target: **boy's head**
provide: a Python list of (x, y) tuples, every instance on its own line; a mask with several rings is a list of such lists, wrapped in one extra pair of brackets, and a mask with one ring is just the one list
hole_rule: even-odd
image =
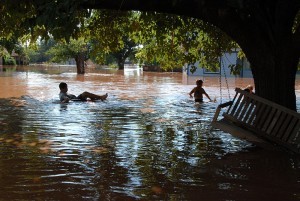
[(248, 89), (251, 91), (253, 90), (253, 86), (251, 85), (249, 85), (245, 88)]
[(62, 91), (66, 90), (66, 92), (68, 88), (66, 83), (65, 82), (61, 82), (59, 85), (60, 90)]
[(197, 86), (202, 86), (203, 82), (202, 80), (197, 80), (196, 83)]
[(253, 93), (253, 89), (254, 89), (252, 85), (248, 85), (245, 89), (247, 91), (251, 93)]

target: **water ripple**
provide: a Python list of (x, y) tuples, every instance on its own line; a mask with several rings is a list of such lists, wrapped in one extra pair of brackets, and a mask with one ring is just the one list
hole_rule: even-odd
[[(45, 100), (30, 96), (0, 99), (0, 156), (0, 194), (0, 200), (82, 200), (199, 200), (238, 200), (252, 198), (258, 200), (276, 199), (295, 200), (299, 197), (299, 179), (300, 161), (299, 157), (285, 153), (271, 153), (209, 126), (218, 103), (195, 104), (186, 94), (187, 86), (178, 83), (172, 76), (166, 78), (159, 74), (145, 76), (142, 83), (146, 80), (152, 84), (134, 84), (130, 81), (122, 82), (129, 77), (118, 77), (119, 81), (112, 88), (111, 96), (104, 102), (72, 102), (68, 104), (60, 104), (54, 99)], [(109, 74), (104, 74), (109, 81), (116, 79)], [(98, 74), (86, 76), (87, 82)], [(98, 87), (97, 82), (90, 81), (89, 85)], [(72, 74), (67, 74), (63, 79), (72, 79)], [(57, 82), (58, 76), (49, 76)], [(40, 81), (42, 77), (34, 77)], [(74, 82), (76, 86), (81, 84)]]

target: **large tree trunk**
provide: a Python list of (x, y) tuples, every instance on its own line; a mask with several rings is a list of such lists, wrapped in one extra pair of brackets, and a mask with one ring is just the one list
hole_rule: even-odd
[(75, 58), (77, 70), (77, 74), (85, 74), (85, 56), (84, 54), (80, 54), (75, 57)]
[(288, 0), (276, 0), (272, 1), (256, 1), (245, 3), (249, 7), (240, 7), (244, 9), (234, 11), (230, 6), (224, 9), (219, 9), (219, 13), (217, 18), (211, 14), (203, 15), (203, 18), (217, 26), (235, 40), (240, 46), (244, 52), (247, 58), (250, 62), (254, 80), (256, 94), (271, 101), (296, 111), (295, 81), (300, 52), (300, 27), (292, 32), (293, 28), (295, 17), (300, 7), (300, 1)]
[(262, 58), (262, 56), (257, 55), (257, 51), (255, 52), (249, 52), (247, 55), (250, 61), (255, 85), (255, 92), (257, 95), (296, 111), (296, 106), (295, 83), (295, 77), (297, 69), (298, 58), (293, 55), (292, 51), (287, 49), (282, 51), (280, 55), (273, 55), (265, 54)]
[(118, 59), (118, 66), (119, 70), (124, 70), (125, 61), (122, 59)]

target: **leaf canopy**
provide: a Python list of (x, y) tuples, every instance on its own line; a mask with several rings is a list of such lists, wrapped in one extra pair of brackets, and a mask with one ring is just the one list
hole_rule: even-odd
[[(5, 1), (0, 4), (1, 11), (0, 31), (5, 38), (9, 39), (13, 36), (20, 37), (26, 34), (30, 33), (33, 41), (40, 36), (44, 39), (51, 37), (57, 40), (64, 39), (66, 44), (70, 38), (70, 47), (75, 47), (74, 52), (77, 50), (78, 46), (71, 46), (75, 39), (85, 38), (85, 40), (91, 42), (91, 54), (99, 61), (103, 61), (106, 54), (120, 51), (124, 46), (124, 38), (140, 45), (136, 57), (143, 63), (157, 62), (164, 68), (170, 68), (182, 66), (186, 63), (194, 63), (198, 60), (205, 67), (214, 69), (218, 67), (218, 58), (224, 51), (230, 51), (238, 46), (230, 38), (214, 26), (195, 18), (187, 17), (176, 15), (153, 12), (125, 11), (115, 10), (92, 10), (81, 6), (86, 0), (75, 1), (75, 0), (56, 1), (48, 0), (30, 0), (21, 2), (15, 6), (9, 1)], [(64, 46), (59, 47), (66, 50)]]

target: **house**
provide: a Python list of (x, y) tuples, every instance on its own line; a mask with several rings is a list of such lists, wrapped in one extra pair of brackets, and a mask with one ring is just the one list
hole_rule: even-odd
[(13, 50), (11, 54), (11, 58), (12, 56), (15, 60), (17, 65), (28, 65), (29, 63), (28, 59), (25, 58), (27, 57), (25, 57), (21, 55), (20, 55)]
[[(249, 78), (253, 77), (252, 74), (250, 67), (250, 64), (247, 59), (242, 59), (242, 60), (238, 58), (238, 52), (233, 52), (231, 53), (224, 53), (220, 59), (219, 64), (220, 68), (216, 71), (212, 71), (204, 67), (200, 67), (198, 62), (197, 62), (193, 65), (187, 65), (183, 67), (183, 73), (187, 75), (188, 76), (209, 76), (213, 77), (216, 76), (220, 76), (220, 73), (223, 77), (226, 74), (227, 77), (237, 77), (235, 76)], [(242, 68), (239, 75), (235, 75), (231, 74), (229, 66), (231, 65), (240, 65), (243, 67)], [(194, 66), (197, 67), (195, 72), (193, 74), (191, 71)]]
[(172, 69), (170, 69), (164, 70), (163, 67), (162, 69), (160, 65), (143, 65), (142, 68), (143, 66), (143, 71), (147, 71), (158, 72), (182, 72), (182, 68), (180, 67), (181, 68), (176, 67)]

